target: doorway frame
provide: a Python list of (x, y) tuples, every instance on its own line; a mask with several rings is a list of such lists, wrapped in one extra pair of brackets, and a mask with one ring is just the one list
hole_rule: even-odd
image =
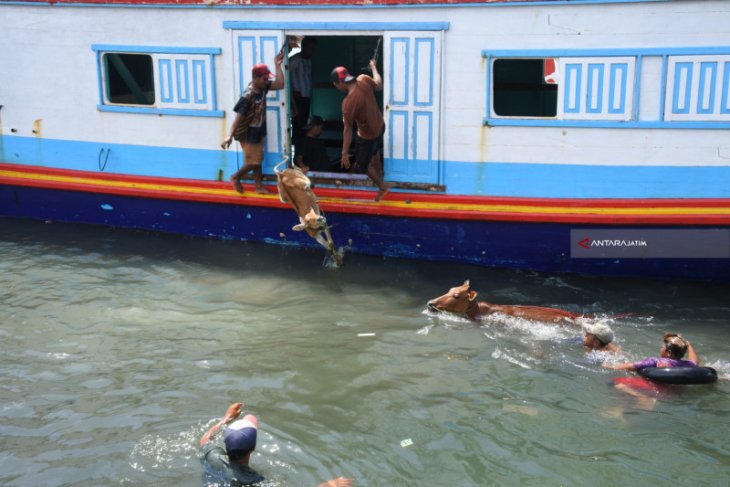
[[(441, 31), (441, 71), (440, 96), (441, 102), (438, 108), (439, 118), (438, 129), (439, 141), (437, 151), (437, 180), (435, 184), (439, 185), (443, 183), (444, 174), (443, 165), (444, 155), (443, 130), (443, 110), (444, 88), (443, 78), (444, 32), (449, 30), (450, 22), (342, 22), (338, 21), (328, 22), (317, 21), (313, 22), (297, 21), (232, 21), (223, 21), (223, 28), (231, 31), (232, 40), (237, 31), (279, 31), (285, 42), (291, 36), (303, 35), (308, 36), (381, 36), (385, 37), (387, 33), (406, 31), (419, 31), (426, 32)], [(286, 115), (277, 128), (281, 133), (288, 134), (291, 116), (291, 108), (287, 99), (286, 106)], [(287, 152), (287, 145), (290, 152), (290, 141), (280, 141), (279, 159), (290, 158), (291, 154)], [(237, 76), (235, 72), (236, 65), (234, 60), (232, 64), (234, 84)], [(287, 84), (286, 91), (290, 90), (287, 70)], [(390, 72), (382, 74), (385, 82), (386, 75), (390, 76)], [(232, 61), (237, 53), (232, 52)], [(387, 99), (383, 103), (387, 105)]]

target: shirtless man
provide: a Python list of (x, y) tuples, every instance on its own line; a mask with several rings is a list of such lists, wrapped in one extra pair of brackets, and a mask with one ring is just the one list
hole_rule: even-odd
[(382, 90), (382, 79), (377, 69), (375, 60), (371, 59), (369, 64), (373, 77), (363, 74), (356, 78), (350, 75), (347, 69), (341, 66), (334, 68), (331, 74), (331, 80), (337, 89), (346, 94), (342, 104), (342, 110), (344, 127), (341, 166), (348, 170), (351, 165), (349, 153), (352, 137), (352, 131), (353, 123), (357, 125), (355, 155), (356, 163), (368, 175), (379, 188), (375, 201), (379, 201), (390, 190), (391, 186), (383, 181), (382, 175), (381, 157), (385, 127), (384, 121), (373, 92)]

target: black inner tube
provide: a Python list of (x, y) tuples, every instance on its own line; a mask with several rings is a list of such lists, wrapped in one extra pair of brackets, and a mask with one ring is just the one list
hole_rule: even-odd
[(707, 384), (716, 382), (718, 378), (716, 370), (710, 367), (669, 367), (665, 368), (649, 367), (637, 371), (642, 376), (656, 382), (671, 384)]

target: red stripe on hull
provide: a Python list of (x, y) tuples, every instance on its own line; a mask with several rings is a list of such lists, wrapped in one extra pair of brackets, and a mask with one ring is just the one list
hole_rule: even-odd
[[(389, 193), (386, 202), (397, 202), (402, 205), (395, 207), (372, 202), (375, 192), (369, 191), (317, 187), (316, 192), (320, 199), (341, 199), (335, 203), (322, 201), (321, 206), (325, 211), (338, 213), (413, 217), (418, 218), (464, 220), (584, 223), (603, 225), (674, 225), (723, 226), (730, 225), (730, 199), (564, 199), (435, 195), (424, 193)], [(78, 178), (78, 182), (0, 176), (0, 184), (98, 193), (149, 198), (265, 207), (288, 208), (277, 199), (233, 194), (214, 194), (196, 193), (191, 190), (229, 190), (231, 185), (221, 182), (102, 173), (0, 163), (0, 171), (14, 171), (51, 177)], [(439, 206), (467, 205), (527, 207), (561, 208), (562, 212), (528, 212), (470, 209), (408, 208), (408, 204)], [(131, 184), (160, 185), (189, 188), (191, 192), (129, 187), (119, 187), (83, 182), (84, 178)], [(593, 214), (610, 209), (647, 209), (678, 208), (678, 214)], [(707, 213), (681, 214), (681, 209), (719, 208), (729, 211), (722, 213)], [(245, 188), (250, 195), (253, 189), (249, 186)], [(576, 213), (569, 212), (572, 207)]]

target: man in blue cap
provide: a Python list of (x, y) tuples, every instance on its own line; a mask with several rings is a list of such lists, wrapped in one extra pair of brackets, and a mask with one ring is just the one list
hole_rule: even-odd
[[(201, 460), (204, 466), (203, 485), (255, 485), (263, 481), (264, 477), (249, 466), (250, 457), (256, 446), (258, 426), (258, 420), (254, 415), (248, 414), (241, 419), (237, 420), (242, 411), (243, 403), (237, 402), (230, 406), (221, 420), (214, 425), (200, 438), (200, 452)], [(352, 487), (352, 479), (341, 477), (323, 483), (318, 487)], [(227, 424), (224, 434), (225, 449), (211, 441), (222, 427)]]
[[(257, 418), (253, 415), (246, 415), (243, 419), (235, 421), (241, 413), (243, 403), (238, 402), (231, 405), (221, 420), (210, 428), (200, 439), (201, 457), (204, 467), (204, 481), (213, 484), (219, 482), (223, 485), (227, 485), (234, 480), (243, 485), (251, 485), (265, 480), (260, 474), (249, 467), (250, 456), (256, 445), (258, 425)], [(223, 425), (231, 423), (225, 430), (224, 435), (225, 449), (211, 441)]]

